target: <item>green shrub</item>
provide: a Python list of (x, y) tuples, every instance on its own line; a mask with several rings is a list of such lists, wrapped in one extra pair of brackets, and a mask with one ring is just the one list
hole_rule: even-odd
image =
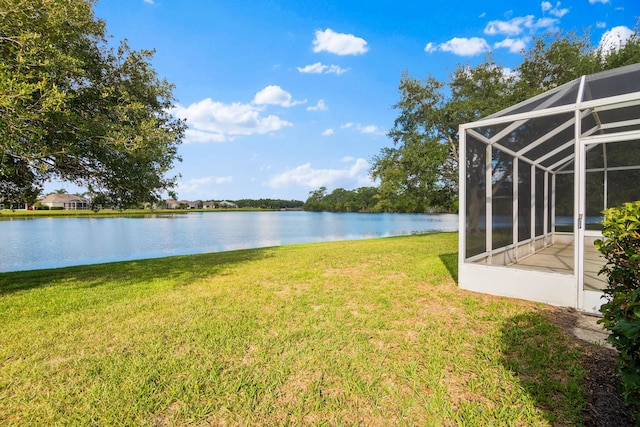
[(605, 211), (603, 234), (604, 239), (595, 241), (596, 246), (606, 259), (607, 263), (600, 273), (605, 273), (608, 277), (608, 286), (604, 291), (607, 301), (600, 309), (604, 317), (600, 321), (610, 333), (608, 340), (619, 352), (617, 366), (619, 375), (622, 381), (625, 400), (635, 409), (637, 415), (640, 408), (640, 200), (617, 208), (611, 208)]

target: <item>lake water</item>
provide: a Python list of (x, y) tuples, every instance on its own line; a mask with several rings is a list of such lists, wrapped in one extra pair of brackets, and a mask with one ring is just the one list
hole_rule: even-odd
[(458, 216), (449, 214), (378, 214), (297, 212), (198, 212), (170, 215), (153, 215), (142, 217), (58, 217), (54, 218), (6, 219), (0, 220), (0, 272), (27, 270), (192, 254), (326, 241), (351, 240), (444, 231), (457, 231)]

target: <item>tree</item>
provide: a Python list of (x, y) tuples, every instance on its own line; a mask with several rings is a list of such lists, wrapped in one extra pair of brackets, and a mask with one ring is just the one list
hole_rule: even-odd
[(86, 188), (102, 200), (120, 208), (158, 199), (162, 193), (175, 187), (177, 177), (166, 177), (174, 162), (181, 160), (176, 151), (185, 131), (185, 123), (170, 115), (173, 104), (172, 85), (158, 77), (150, 63), (153, 51), (132, 51), (124, 40), (117, 48), (108, 48), (104, 22), (95, 18), (93, 12), (94, 0), (0, 0), (0, 149), (0, 197), (12, 199), (41, 191), (43, 183), (51, 179), (73, 182)]
[[(457, 134), (459, 124), (482, 117), (500, 109), (511, 101), (509, 86), (513, 79), (488, 56), (480, 65), (473, 68), (466, 66), (458, 66), (448, 85), (432, 77), (422, 80), (411, 78), (405, 73), (401, 79), (400, 88), (401, 100), (393, 107), (401, 111), (394, 123), (394, 127), (388, 134), (394, 142), (395, 147), (382, 149), (379, 155), (374, 158), (371, 175), (380, 180), (380, 201), (378, 206), (381, 210), (398, 209), (411, 212), (423, 212), (435, 207), (444, 210), (455, 210), (458, 187), (458, 143)], [(445, 98), (445, 88), (451, 92), (449, 99)]]
[(320, 211), (327, 210), (325, 200), (326, 195), (327, 197), (327, 188), (323, 186), (318, 189), (310, 192), (307, 200), (304, 205), (304, 210), (315, 211)]
[(543, 36), (535, 38), (531, 48), (523, 52), (523, 61), (517, 68), (519, 78), (514, 89), (519, 102), (573, 80), (583, 75), (597, 72), (603, 69), (602, 63), (599, 59), (598, 49), (591, 46), (589, 33), (585, 32), (581, 37), (574, 32), (547, 32)]
[(338, 188), (327, 194), (326, 187), (321, 187), (317, 190), (311, 191), (308, 198), (303, 207), (307, 211), (355, 212), (374, 212), (377, 199), (378, 189), (375, 187), (361, 187), (355, 190), (346, 190), (342, 188)]
[[(588, 33), (580, 37), (573, 33), (549, 33), (534, 39), (532, 48), (523, 53), (523, 61), (513, 72), (496, 63), (490, 54), (476, 67), (457, 65), (448, 82), (438, 80), (430, 76), (422, 80), (409, 77), (407, 72), (403, 73), (399, 84), (400, 99), (394, 107), (400, 112), (388, 134), (393, 141), (394, 147), (385, 147), (373, 159), (370, 174), (381, 182), (377, 210), (398, 210), (418, 212), (433, 208), (452, 210), (457, 209), (458, 177), (458, 125), (477, 120), (584, 75), (640, 62), (640, 40), (637, 27), (633, 35), (618, 49), (606, 49), (591, 46)], [(483, 159), (484, 153), (468, 153), (467, 173), (474, 174), (482, 172), (484, 165), (478, 160)], [(472, 175), (469, 180), (477, 187), (470, 186), (469, 210), (473, 210), (474, 194), (484, 195), (481, 179), (474, 180)], [(509, 164), (500, 160), (500, 153), (496, 153), (494, 168), (503, 170), (503, 176), (509, 176)]]
[[(606, 46), (599, 49), (599, 56), (603, 58), (604, 62), (608, 68), (615, 68), (640, 62), (640, 38), (638, 30), (640, 24), (635, 27), (632, 35), (617, 49), (610, 49)], [(640, 17), (638, 21), (640, 22)]]

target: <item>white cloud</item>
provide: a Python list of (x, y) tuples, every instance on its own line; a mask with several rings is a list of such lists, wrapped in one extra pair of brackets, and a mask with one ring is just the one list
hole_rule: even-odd
[(317, 53), (324, 51), (340, 55), (356, 55), (366, 53), (368, 50), (367, 42), (363, 39), (355, 36), (351, 34), (337, 33), (330, 29), (323, 30), (325, 31), (316, 30), (313, 42), (313, 51)]
[(315, 106), (311, 106), (307, 107), (307, 111), (322, 111), (327, 110), (327, 107), (325, 101), (322, 99), (320, 99)]
[(512, 53), (520, 53), (526, 46), (528, 39), (517, 39), (507, 38), (502, 41), (494, 44), (494, 48), (507, 48)]
[(274, 115), (264, 115), (262, 109), (256, 105), (237, 103), (227, 104), (215, 101), (209, 97), (186, 107), (178, 104), (173, 111), (176, 117), (186, 119), (189, 127), (186, 133), (186, 142), (221, 142), (232, 140), (235, 136), (244, 135), (265, 134), (279, 130), (283, 128), (292, 126), (293, 124)]
[(434, 43), (430, 42), (425, 46), (424, 51), (428, 53), (432, 53), (436, 51), (438, 48)]
[(475, 37), (469, 38), (458, 38), (456, 37), (448, 41), (439, 45), (439, 49), (446, 52), (450, 52), (462, 56), (473, 56), (483, 52), (488, 51), (490, 47), (484, 38), (479, 38)]
[(353, 164), (343, 169), (314, 169), (310, 162), (301, 165), (274, 176), (267, 182), (268, 186), (275, 189), (284, 188), (291, 186), (299, 186), (314, 189), (324, 186), (329, 187), (337, 185), (345, 187), (355, 187), (369, 185), (373, 185), (368, 174), (369, 165), (367, 161), (361, 158), (355, 159), (345, 159), (342, 160)]
[(181, 194), (185, 193), (190, 194), (201, 194), (206, 192), (211, 189), (212, 184), (220, 184), (229, 183), (233, 181), (233, 177), (229, 176), (219, 177), (210, 176), (208, 177), (198, 178), (194, 178), (178, 182), (178, 192)]
[(223, 133), (219, 133), (204, 131), (188, 128), (185, 132), (185, 142), (224, 142), (232, 139)]
[(257, 93), (254, 98), (253, 103), (259, 105), (278, 105), (284, 107), (291, 107), (296, 105), (305, 103), (306, 101), (292, 101), (292, 95), (285, 91), (280, 87), (276, 85), (271, 85), (266, 87)]
[(569, 13), (569, 9), (565, 8), (560, 8), (561, 4), (561, 2), (557, 2), (555, 7), (548, 1), (544, 1), (540, 4), (543, 12), (548, 12), (552, 15), (557, 17), (560, 18)]
[(145, 3), (150, 4), (154, 4), (154, 0), (143, 0), (144, 2)]
[(316, 62), (316, 63), (308, 65), (304, 67), (297, 67), (297, 69), (300, 73), (323, 74), (333, 74), (340, 75), (348, 71), (348, 69), (342, 68), (337, 65), (325, 65), (320, 62)]
[(334, 134), (334, 129), (330, 128), (329, 128), (322, 132), (322, 136), (329, 136)]
[(554, 18), (541, 18), (536, 21), (534, 15), (528, 15), (523, 17), (516, 17), (506, 21), (496, 20), (490, 21), (484, 29), (484, 33), (487, 35), (502, 35), (513, 36), (521, 34), (526, 29), (533, 31), (540, 29), (553, 27), (559, 21)]
[(378, 126), (374, 125), (368, 125), (362, 126), (358, 125), (358, 131), (365, 134), (369, 134), (384, 135), (384, 131), (380, 130)]
[(604, 54), (620, 49), (626, 42), (634, 33), (631, 29), (625, 26), (617, 26), (612, 28), (608, 31), (604, 33), (599, 43), (599, 47)]
[(536, 31), (540, 29), (545, 29), (554, 27), (559, 21), (558, 19), (545, 17), (547, 18), (541, 18), (536, 21), (532, 23), (532, 25), (528, 28), (533, 31)]
[(590, 5), (591, 4), (600, 3), (605, 4), (609, 3), (609, 0), (589, 0)]
[(605, 22), (600, 21), (596, 22), (596, 27), (599, 28), (606, 28), (606, 22)]
[(353, 129), (357, 132), (364, 134), (385, 135), (385, 131), (381, 130), (378, 126), (374, 125), (365, 125), (348, 122), (340, 126), (340, 128), (345, 129)]
[(534, 15), (530, 15), (523, 17), (517, 17), (507, 21), (494, 20), (489, 22), (483, 31), (487, 35), (496, 35), (500, 34), (507, 35), (519, 35), (526, 27), (530, 26), (534, 19)]
[(502, 69), (502, 73), (505, 78), (519, 78), (519, 73), (516, 71), (515, 71), (508, 67), (503, 67)]

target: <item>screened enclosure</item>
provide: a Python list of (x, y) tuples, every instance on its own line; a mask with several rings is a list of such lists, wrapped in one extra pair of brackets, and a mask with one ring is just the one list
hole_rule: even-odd
[(640, 200), (640, 63), (629, 66), (585, 76), (478, 121), (460, 126), (460, 195), (459, 286), (466, 289), (572, 307), (596, 314), (603, 301), (601, 297), (607, 278), (597, 275), (604, 262), (592, 243), (601, 236), (602, 210), (629, 201)]

